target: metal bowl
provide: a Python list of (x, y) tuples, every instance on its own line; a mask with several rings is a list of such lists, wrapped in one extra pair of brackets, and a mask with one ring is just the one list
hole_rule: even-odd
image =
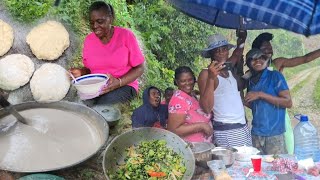
[(192, 142), (190, 146), (193, 153), (195, 157), (196, 161), (208, 161), (212, 160), (212, 156), (211, 151), (214, 147), (215, 148), (214, 144), (210, 143), (202, 142)]
[(172, 149), (183, 157), (185, 165), (187, 169), (183, 177), (184, 180), (189, 180), (192, 178), (195, 168), (195, 160), (192, 152), (188, 144), (175, 134), (166, 130), (161, 129), (157, 128), (144, 127), (138, 128), (124, 133), (116, 137), (107, 147), (104, 153), (103, 160), (103, 168), (105, 176), (109, 180), (109, 174), (116, 171), (117, 167), (117, 164), (124, 164), (125, 152), (128, 147), (139, 144), (141, 141), (162, 140), (167, 140), (167, 146)]
[(215, 160), (223, 160), (224, 163), (227, 168), (230, 167), (234, 163), (237, 150), (237, 149), (229, 147), (217, 147), (211, 150), (212, 155), (212, 159)]
[(118, 124), (121, 117), (121, 112), (120, 112), (119, 108), (109, 105), (102, 104), (100, 105), (96, 105), (92, 107), (95, 111), (97, 111), (100, 115), (104, 117), (104, 118), (107, 122), (110, 128), (116, 126)]
[(197, 175), (205, 173), (205, 171), (209, 170), (209, 167), (207, 166), (207, 162), (212, 160), (212, 155), (211, 150), (215, 147), (214, 144), (205, 142), (193, 142), (189, 144), (193, 152), (195, 159), (196, 162), (194, 163), (196, 164), (195, 175)]

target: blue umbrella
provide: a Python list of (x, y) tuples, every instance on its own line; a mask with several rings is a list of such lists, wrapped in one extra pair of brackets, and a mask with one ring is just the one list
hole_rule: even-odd
[(203, 21), (220, 27), (229, 28), (235, 28), (239, 27), (239, 17), (245, 17), (243, 21), (243, 29), (259, 29), (272, 28), (272, 26), (277, 27), (308, 36), (318, 34), (320, 33), (320, 5), (319, 0), (169, 0), (176, 8), (189, 15)]
[(169, 0), (174, 6), (175, 8), (192, 17), (209, 24), (224, 28), (233, 29), (257, 30), (260, 29), (271, 29), (276, 28), (266, 23), (252, 20), (253, 19), (243, 17), (236, 14), (227, 13), (226, 11), (223, 11), (213, 7), (202, 1), (200, 2), (193, 0)]

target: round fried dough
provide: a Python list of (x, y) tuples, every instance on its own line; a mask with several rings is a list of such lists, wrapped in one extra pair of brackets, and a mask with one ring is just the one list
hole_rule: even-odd
[(2, 56), (8, 52), (12, 46), (13, 45), (14, 35), (12, 27), (8, 24), (0, 19), (0, 56)]
[(56, 21), (48, 21), (46, 22), (41, 24), (33, 28), (27, 36), (26, 41), (29, 45), (33, 53), (38, 59), (45, 60), (54, 60), (59, 58), (62, 54), (69, 46), (70, 45), (69, 34), (65, 28), (62, 24)]

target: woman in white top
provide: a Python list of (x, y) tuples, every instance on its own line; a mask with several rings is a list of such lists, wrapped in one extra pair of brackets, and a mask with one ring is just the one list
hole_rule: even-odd
[(214, 142), (219, 146), (226, 147), (247, 145), (248, 146), (252, 146), (252, 141), (250, 132), (246, 123), (244, 109), (237, 82), (230, 68), (226, 67), (226, 62), (230, 63), (232, 67), (242, 57), (243, 49), (243, 45), (246, 33), (244, 33), (239, 35), (238, 46), (229, 59), (229, 50), (234, 46), (228, 43), (224, 36), (217, 34), (209, 38), (210, 42), (209, 47), (203, 51), (202, 55), (207, 58), (211, 58), (212, 61), (208, 68), (203, 70), (200, 74), (198, 82), (200, 93), (200, 104), (206, 113), (213, 111)]

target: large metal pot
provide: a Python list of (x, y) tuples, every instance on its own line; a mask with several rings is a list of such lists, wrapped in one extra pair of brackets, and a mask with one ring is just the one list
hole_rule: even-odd
[[(109, 128), (108, 124), (102, 116), (92, 109), (87, 107), (87, 106), (75, 103), (63, 101), (59, 101), (61, 102), (47, 103), (44, 104), (35, 102), (28, 102), (16, 105), (14, 105), (17, 111), (20, 111), (41, 108), (45, 108), (61, 110), (72, 113), (76, 114), (82, 117), (86, 117), (85, 119), (89, 122), (92, 128), (92, 132), (96, 133), (97, 137), (101, 138), (99, 142), (101, 143), (92, 154), (85, 157), (72, 164), (68, 164), (64, 166), (57, 167), (46, 169), (30, 169), (24, 170), (14, 169), (4, 169), (6, 170), (16, 172), (40, 172), (51, 171), (70, 167), (78, 164), (88, 159), (98, 152), (103, 146), (106, 142), (108, 138), (109, 132)], [(8, 112), (3, 109), (0, 109), (0, 119), (9, 115)], [(70, 131), (74, 131), (73, 127), (70, 127)], [(1, 136), (6, 134), (0, 134)]]
[(163, 139), (167, 141), (167, 146), (173, 149), (174, 151), (179, 153), (184, 159), (184, 163), (187, 169), (183, 177), (184, 180), (190, 180), (193, 175), (195, 167), (195, 160), (192, 152), (188, 144), (175, 134), (166, 130), (155, 128), (144, 127), (142, 128), (138, 128), (124, 133), (116, 137), (108, 146), (105, 151), (103, 158), (103, 168), (106, 178), (109, 180), (109, 174), (117, 170), (117, 164), (124, 164), (125, 152), (127, 148), (142, 141), (146, 141), (157, 140)]

